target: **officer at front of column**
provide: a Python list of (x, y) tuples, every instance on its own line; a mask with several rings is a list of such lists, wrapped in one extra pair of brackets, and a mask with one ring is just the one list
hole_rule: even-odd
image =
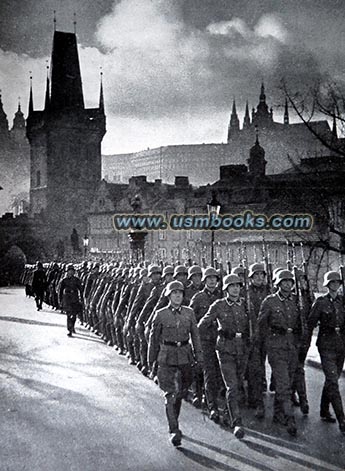
[(82, 309), (82, 305), (81, 301), (82, 297), (82, 288), (81, 283), (79, 278), (75, 276), (75, 270), (72, 264), (67, 267), (67, 275), (61, 282), (59, 294), (60, 303), (62, 306), (63, 311), (65, 311), (67, 315), (67, 324), (68, 336), (72, 338), (72, 333), (75, 332), (74, 328), (77, 316)]
[(169, 428), (171, 443), (175, 446), (181, 445), (182, 434), (180, 430), (178, 421), (182, 400), (188, 394), (188, 389), (192, 382), (192, 366), (195, 360), (202, 365), (202, 354), (199, 334), (193, 310), (188, 307), (182, 305), (184, 286), (180, 281), (173, 281), (167, 285), (165, 293), (169, 300), (168, 306), (157, 311), (152, 323), (149, 339), (148, 359), (151, 366), (157, 361), (158, 365), (157, 375), (160, 388), (164, 391), (166, 412)]
[(345, 434), (345, 419), (342, 401), (339, 389), (338, 381), (343, 369), (345, 356), (345, 319), (344, 296), (340, 295), (338, 291), (341, 285), (340, 273), (333, 271), (329, 271), (324, 276), (324, 281), (323, 286), (327, 288), (328, 292), (324, 295), (317, 298), (313, 305), (307, 320), (309, 337), (309, 344), (314, 329), (319, 322), (319, 331), (317, 340), (317, 344), (321, 360), (322, 367), (325, 377), (325, 381), (322, 393), (320, 409), (320, 415), (322, 420), (331, 423), (336, 421), (329, 411), (330, 404), (332, 404), (339, 426), (341, 433)]

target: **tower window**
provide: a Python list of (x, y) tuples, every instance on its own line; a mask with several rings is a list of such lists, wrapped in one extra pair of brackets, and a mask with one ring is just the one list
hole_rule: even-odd
[(41, 186), (41, 174), (39, 170), (36, 173), (36, 185), (37, 187)]

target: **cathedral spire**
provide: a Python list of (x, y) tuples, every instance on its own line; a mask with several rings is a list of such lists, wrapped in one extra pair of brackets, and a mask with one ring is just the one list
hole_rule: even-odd
[(239, 132), (240, 128), (239, 125), (239, 121), (236, 108), (236, 103), (234, 98), (233, 100), (232, 111), (230, 119), (229, 127), (228, 128), (228, 141), (229, 141), (231, 137), (232, 137)]
[(288, 125), (289, 123), (289, 117), (288, 102), (286, 97), (285, 99), (285, 103), (284, 120), (284, 124)]
[(33, 112), (34, 108), (33, 103), (33, 98), (32, 81), (32, 73), (30, 70), (30, 88), (29, 101), (28, 116), (30, 116)]
[(246, 103), (245, 114), (243, 124), (243, 128), (249, 128), (251, 123), (250, 118), (248, 102), (247, 100)]
[(103, 87), (103, 73), (101, 68), (100, 75), (100, 89), (99, 106), (99, 110), (104, 113), (104, 104)]
[(49, 111), (48, 110), (50, 106), (50, 87), (49, 72), (49, 68), (48, 64), (46, 68), (47, 70), (46, 85), (45, 102), (45, 111)]
[(260, 103), (266, 103), (266, 99), (264, 83), (262, 80), (261, 89), (260, 96), (259, 100), (260, 98)]

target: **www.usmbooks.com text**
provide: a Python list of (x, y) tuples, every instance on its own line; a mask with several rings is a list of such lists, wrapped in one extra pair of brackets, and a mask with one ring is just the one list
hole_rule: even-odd
[(275, 214), (271, 216), (260, 214), (255, 214), (249, 211), (239, 214), (227, 214), (219, 215), (213, 214), (209, 215), (205, 214), (182, 214), (184, 215), (175, 214), (171, 215), (168, 221), (163, 215), (155, 214), (114, 214), (113, 219), (114, 228), (118, 231), (143, 230), (223, 230), (228, 231), (251, 230), (284, 230), (307, 231), (313, 228), (313, 216), (306, 214)]

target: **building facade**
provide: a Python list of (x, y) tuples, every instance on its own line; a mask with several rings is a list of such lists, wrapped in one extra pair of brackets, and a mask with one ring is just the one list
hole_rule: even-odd
[[(165, 182), (172, 184), (176, 175), (188, 175), (191, 184), (198, 186), (217, 181), (219, 174), (219, 167), (225, 165), (246, 164), (249, 153), (255, 139), (256, 132), (259, 132), (261, 146), (265, 148), (267, 163), (267, 172), (271, 174), (279, 173), (288, 169), (293, 161), (298, 163), (300, 158), (311, 158), (329, 154), (329, 150), (311, 133), (303, 123), (290, 123), (288, 106), (285, 101), (284, 123), (275, 122), (273, 116), (273, 108), (267, 105), (264, 85), (262, 83), (258, 105), (252, 111), (250, 116), (248, 102), (246, 105), (242, 129), (234, 100), (227, 130), (227, 144), (204, 144), (165, 146), (129, 154), (111, 155), (103, 156), (103, 176), (110, 182), (127, 182), (132, 175), (146, 175), (151, 182), (160, 177)], [(334, 142), (337, 137), (326, 120), (310, 122), (311, 126), (316, 133), (323, 136), (325, 140)]]

